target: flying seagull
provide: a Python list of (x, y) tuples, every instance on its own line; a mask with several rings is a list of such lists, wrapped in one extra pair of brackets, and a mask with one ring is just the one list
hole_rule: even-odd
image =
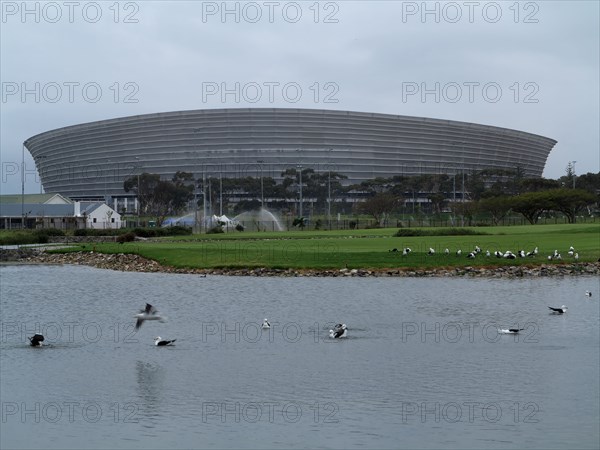
[(145, 320), (159, 320), (164, 323), (164, 318), (158, 314), (158, 311), (150, 304), (146, 303), (146, 306), (144, 310), (140, 310), (140, 313), (134, 316), (137, 320), (135, 327), (137, 331), (141, 326)]
[(270, 324), (267, 319), (268, 318), (265, 318), (263, 323), (262, 325), (262, 329), (268, 329), (270, 328)]
[(162, 340), (160, 336), (159, 336), (155, 338), (155, 346), (163, 346), (174, 345), (174, 343), (176, 340), (177, 339), (169, 340)]
[(30, 345), (33, 347), (41, 347), (44, 340), (44, 336), (40, 334), (36, 334), (33, 336), (28, 338), (30, 341)]
[(566, 312), (568, 308), (564, 305), (563, 304), (560, 308), (548, 307), (550, 309), (555, 313), (562, 314)]

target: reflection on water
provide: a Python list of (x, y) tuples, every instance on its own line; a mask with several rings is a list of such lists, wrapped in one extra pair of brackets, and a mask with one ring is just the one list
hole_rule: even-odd
[[(1, 448), (64, 448), (135, 447), (190, 448), (225, 447), (248, 448), (444, 448), (598, 448), (599, 435), (599, 315), (596, 290), (591, 301), (583, 292), (597, 289), (597, 279), (577, 278), (514, 280), (450, 279), (380, 279), (195, 277), (187, 275), (121, 273), (81, 267), (1, 267), (2, 330), (0, 376), (2, 400)], [(132, 334), (133, 316), (148, 301), (169, 317), (168, 323), (146, 323)], [(30, 349), (26, 337), (41, 330), (48, 334), (49, 348)], [(348, 324), (348, 339), (328, 339), (328, 330), (340, 322)], [(547, 314), (547, 306), (567, 304), (569, 312), (560, 316)], [(156, 335), (178, 340), (174, 347), (155, 347)], [(498, 328), (525, 327), (520, 335), (498, 334)], [(271, 330), (260, 330), (263, 317), (269, 317)]]
[(153, 419), (160, 417), (160, 412), (161, 396), (164, 389), (165, 373), (165, 369), (158, 364), (153, 362), (145, 362), (137, 360), (136, 363), (136, 376), (138, 395), (139, 400), (138, 405), (140, 416), (144, 427), (153, 428), (155, 427)]

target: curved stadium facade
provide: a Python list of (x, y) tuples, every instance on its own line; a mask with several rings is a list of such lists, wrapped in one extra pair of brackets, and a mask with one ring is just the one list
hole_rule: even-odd
[(473, 170), (522, 168), (526, 176), (541, 176), (548, 156), (557, 141), (545, 137), (520, 131), (470, 123), (418, 117), (330, 110), (257, 108), (253, 109), (221, 109), (169, 112), (126, 117), (81, 124), (44, 132), (25, 140), (24, 145), (33, 156), (46, 192), (55, 192), (76, 199), (132, 196), (123, 191), (123, 180), (144, 172), (160, 174), (164, 178), (170, 178), (179, 170), (193, 173), (197, 177), (272, 177), (279, 180), (281, 172), (289, 168), (311, 168), (317, 171), (336, 171), (349, 177), (343, 184), (352, 184), (377, 177), (410, 176), (425, 174), (454, 174)]

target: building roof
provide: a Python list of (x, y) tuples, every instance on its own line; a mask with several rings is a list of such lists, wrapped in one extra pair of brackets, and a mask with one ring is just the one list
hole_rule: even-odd
[(57, 193), (45, 193), (43, 194), (27, 194), (23, 195), (19, 194), (7, 195), (0, 195), (0, 204), (19, 204), (23, 203), (30, 204), (69, 204), (73, 201)]
[[(29, 217), (75, 217), (75, 203), (65, 204), (40, 204), (26, 203), (22, 205), (21, 203), (0, 203), (0, 217), (22, 217), (23, 213)], [(99, 202), (81, 203), (79, 216), (87, 215), (88, 216), (100, 207), (106, 204)], [(118, 213), (114, 212), (115, 217), (119, 217)], [(112, 210), (111, 206), (106, 205), (108, 209)]]
[(27, 203), (23, 204), (19, 203), (0, 203), (0, 217), (22, 217), (23, 214), (29, 217), (74, 217), (74, 204), (35, 204)]

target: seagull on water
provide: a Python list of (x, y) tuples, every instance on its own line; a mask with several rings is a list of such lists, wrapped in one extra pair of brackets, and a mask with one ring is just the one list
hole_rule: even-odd
[(36, 334), (33, 336), (28, 338), (30, 341), (30, 345), (33, 347), (41, 347), (44, 340), (44, 336), (40, 334)]
[(347, 328), (346, 324), (339, 324), (333, 329), (335, 330), (329, 330), (329, 334), (330, 338), (342, 338), (347, 337)]
[(507, 329), (499, 329), (499, 332), (505, 334), (518, 334), (519, 332), (524, 330), (524, 328), (511, 328)]
[(555, 313), (560, 314), (566, 313), (566, 312), (568, 308), (564, 305), (563, 304), (560, 308), (548, 307), (550, 309)]
[(144, 310), (140, 310), (140, 313), (134, 316), (137, 320), (135, 327), (137, 331), (141, 326), (145, 320), (158, 320), (162, 322), (165, 321), (163, 317), (159, 315), (157, 310), (150, 304), (146, 303), (146, 306)]
[(268, 329), (270, 328), (270, 324), (267, 319), (268, 318), (265, 318), (263, 323), (262, 325), (262, 329)]
[(165, 346), (174, 345), (174, 343), (176, 340), (177, 339), (169, 340), (162, 340), (160, 336), (159, 336), (155, 338), (155, 346)]
[(588, 290), (586, 290), (585, 295), (588, 297), (592, 297), (592, 292)]

